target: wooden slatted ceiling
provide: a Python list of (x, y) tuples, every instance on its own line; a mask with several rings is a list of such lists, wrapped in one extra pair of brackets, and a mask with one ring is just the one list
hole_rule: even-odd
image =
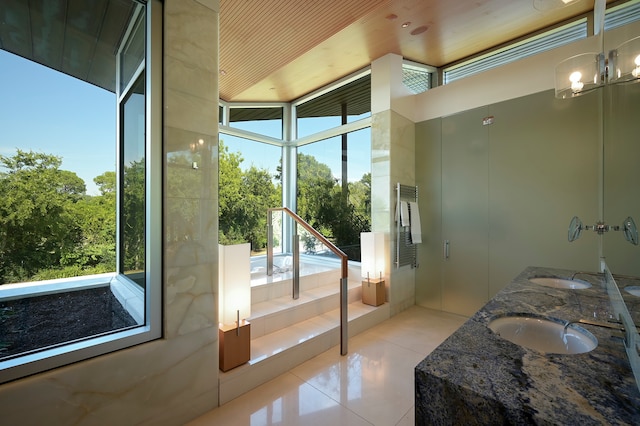
[[(334, 9), (325, 13), (318, 13), (317, 2), (285, 0), (252, 0), (252, 8), (237, 0), (221, 0), (220, 66), (227, 74), (220, 76), (220, 94), (222, 99), (229, 101), (290, 101), (366, 66), (376, 59), (389, 53), (396, 53), (407, 59), (439, 67), (467, 57), (591, 11), (593, 7), (593, 0), (582, 0), (575, 4), (559, 9), (543, 12), (534, 9), (532, 0), (397, 0), (371, 3), (371, 8), (350, 0), (321, 2)], [(357, 3), (359, 13), (352, 13), (348, 20), (337, 15), (347, 7), (342, 3)], [(314, 13), (300, 13), (293, 3), (305, 5), (306, 10)], [(426, 31), (414, 35), (410, 33), (420, 27), (428, 27)], [(407, 28), (400, 27), (403, 22), (412, 22)], [(396, 15), (397, 19), (389, 19), (390, 15)], [(233, 28), (226, 28), (233, 21)], [(350, 18), (353, 22), (345, 26)]]
[(322, 41), (337, 33), (388, 0), (273, 0), (269, 1), (239, 0), (220, 0), (220, 68), (227, 73), (220, 78), (225, 82), (221, 85), (220, 98), (229, 100), (233, 99), (252, 85), (262, 80), (293, 61), (316, 46)]
[[(395, 53), (414, 61), (435, 66), (443, 66), (557, 23), (591, 11), (594, 0), (583, 0), (564, 8), (541, 12), (534, 9), (531, 0), (321, 0), (220, 0), (220, 66), (227, 74), (220, 76), (220, 97), (227, 101), (291, 101), (363, 67), (387, 53)], [(132, 0), (0, 0), (0, 48), (20, 55), (109, 90), (114, 91), (115, 52), (134, 7)], [(400, 27), (403, 22), (411, 22), (407, 28)], [(611, 0), (607, 3), (619, 3), (625, 0)]]

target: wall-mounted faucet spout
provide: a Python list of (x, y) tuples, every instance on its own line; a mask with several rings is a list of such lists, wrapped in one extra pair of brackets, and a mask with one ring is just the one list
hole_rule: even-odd
[(610, 321), (607, 323), (597, 322), (589, 320), (582, 319), (575, 321), (569, 321), (565, 324), (563, 332), (565, 335), (568, 327), (572, 324), (583, 324), (595, 326), (612, 329), (620, 331), (624, 333), (625, 329), (620, 322), (616, 321)]

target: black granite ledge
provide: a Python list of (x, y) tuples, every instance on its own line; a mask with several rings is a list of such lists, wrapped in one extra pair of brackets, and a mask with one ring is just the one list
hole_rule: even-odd
[[(528, 424), (569, 424), (573, 425), (640, 424), (640, 395), (630, 367), (622, 340), (610, 329), (586, 325), (582, 326), (597, 338), (598, 346), (591, 352), (571, 355), (545, 354), (514, 344), (495, 335), (486, 325), (495, 316), (513, 313), (529, 313), (572, 321), (582, 318), (605, 322), (611, 309), (601, 275), (580, 275), (579, 278), (592, 284), (592, 288), (575, 290), (551, 288), (532, 283), (527, 279), (533, 276), (571, 277), (574, 271), (534, 267), (525, 270), (417, 366), (415, 370), (415, 412), (417, 425)], [(629, 279), (621, 285), (638, 285), (638, 280)], [(629, 295), (629, 299), (640, 306), (640, 297)]]
[(0, 360), (21, 354), (129, 327), (137, 325), (135, 321), (115, 297), (108, 286), (96, 288), (71, 291), (41, 296), (30, 297), (0, 302)]

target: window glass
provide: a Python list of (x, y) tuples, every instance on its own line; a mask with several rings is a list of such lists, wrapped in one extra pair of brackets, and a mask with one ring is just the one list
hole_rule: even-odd
[(231, 107), (229, 110), (230, 118), (229, 126), (240, 129), (245, 130), (279, 139), (283, 137), (283, 111), (282, 107), (248, 108)]
[(416, 65), (403, 63), (402, 70), (402, 77), (403, 85), (409, 89), (412, 93), (417, 94), (425, 92), (431, 88), (431, 81), (432, 71), (425, 66)]
[(515, 43), (480, 56), (443, 69), (444, 84), (450, 83), (456, 80), (460, 79), (537, 54), (587, 37), (587, 22), (586, 18), (582, 18), (565, 25)]
[[(282, 149), (283, 148), (225, 134), (220, 134), (219, 153), (219, 242), (226, 245), (251, 242), (252, 255), (266, 254), (267, 232), (267, 209), (282, 206), (282, 189), (280, 171)], [(279, 230), (274, 230), (274, 245), (280, 245)]]
[[(98, 30), (89, 24), (79, 36), (94, 46), (76, 53), (82, 56), (71, 61), (63, 60), (61, 51), (75, 41), (34, 38), (25, 42), (32, 47), (25, 50), (18, 39), (2, 44), (0, 51), (0, 122), (0, 328), (0, 383), (158, 337), (159, 299), (156, 293), (144, 290), (144, 277), (149, 274), (145, 253), (149, 211), (145, 197), (151, 183), (146, 180), (148, 140), (157, 134), (147, 125), (145, 79), (160, 70), (152, 72), (145, 63), (145, 17), (150, 9), (160, 18), (162, 6), (155, 1), (153, 8), (130, 0), (111, 0), (109, 11), (82, 4), (65, 14), (42, 12), (42, 7), (60, 7), (53, 3), (19, 3), (41, 19), (32, 22), (46, 26), (64, 28), (89, 14), (92, 22), (100, 22), (108, 12), (110, 25)], [(18, 2), (0, 4), (0, 14), (11, 16)], [(145, 306), (150, 306), (155, 321), (145, 320)], [(127, 94), (118, 96), (120, 86), (126, 88)], [(122, 272), (141, 286), (121, 277)], [(152, 303), (146, 303), (150, 294), (156, 295)], [(32, 34), (40, 33), (42, 29), (34, 27)]]
[(144, 60), (145, 49), (144, 24), (144, 14), (140, 13), (137, 18), (135, 24), (132, 28), (132, 34), (128, 41), (123, 48), (120, 55), (121, 73), (121, 80), (120, 91), (124, 90), (127, 84), (129, 84), (137, 70)]
[(122, 191), (120, 223), (121, 235), (120, 247), (121, 269), (122, 273), (144, 288), (145, 266), (145, 161), (145, 108), (144, 73), (137, 80), (122, 107), (122, 160), (121, 169)]
[(370, 74), (308, 101), (296, 107), (297, 125), (297, 137), (299, 138), (311, 135), (320, 131), (356, 121), (371, 116), (371, 103)]
[(115, 183), (116, 97), (113, 93), (7, 52), (0, 49), (0, 68), (3, 76), (0, 86), (4, 101), (0, 101), (0, 114), (2, 122), (0, 129), (0, 284), (38, 281), (115, 271)]
[[(371, 228), (371, 145), (370, 127), (358, 131), (327, 139), (298, 148), (297, 173), (297, 213), (348, 255), (350, 260), (360, 260), (359, 236), (361, 232), (368, 232)], [(304, 247), (305, 252), (310, 254), (314, 252), (314, 247)]]

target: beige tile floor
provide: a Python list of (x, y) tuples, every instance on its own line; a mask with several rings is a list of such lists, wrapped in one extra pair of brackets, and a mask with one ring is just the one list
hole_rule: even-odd
[(220, 425), (382, 425), (414, 425), (414, 367), (428, 354), (460, 326), (467, 318), (414, 306), (349, 340), (349, 355), (340, 356), (338, 348), (334, 347), (267, 383), (194, 420), (189, 426)]

